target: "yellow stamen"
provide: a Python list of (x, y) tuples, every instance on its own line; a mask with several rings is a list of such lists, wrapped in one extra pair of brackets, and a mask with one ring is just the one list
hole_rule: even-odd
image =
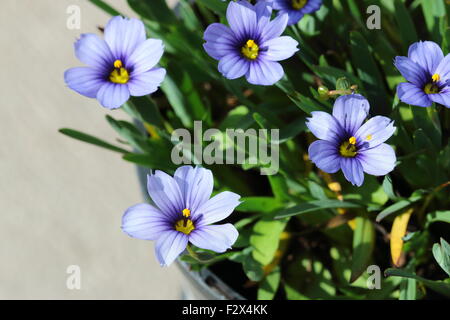
[(191, 213), (189, 209), (185, 208), (187, 209), (183, 209), (182, 212), (183, 216), (187, 218), (190, 217), (190, 213)]
[(356, 143), (356, 138), (352, 136), (353, 137), (349, 138), (349, 142), (351, 145), (355, 145)]
[(439, 81), (440, 79), (440, 75), (438, 74), (434, 74), (432, 77), (432, 81), (435, 82)]
[(292, 5), (293, 9), (298, 10), (302, 9), (306, 4), (307, 4), (308, 0), (292, 0)]
[(247, 58), (251, 60), (253, 60), (257, 58), (259, 53), (259, 47), (255, 42), (255, 41), (251, 39), (246, 42), (246, 43), (241, 49), (241, 53)]
[(355, 144), (353, 144), (349, 141), (344, 141), (341, 145), (339, 149), (339, 152), (341, 156), (346, 157), (355, 157), (357, 154), (357, 148)]
[(118, 69), (122, 68), (122, 64), (121, 60), (115, 60), (114, 63), (114, 67)]
[(429, 83), (425, 85), (424, 89), (423, 89), (426, 94), (434, 94), (439, 93), (439, 87), (434, 83)]
[(128, 71), (124, 68), (123, 67), (119, 69), (115, 69), (110, 73), (109, 80), (114, 83), (123, 84), (127, 83), (129, 80), (129, 76)]
[(366, 140), (369, 141), (372, 139), (372, 135), (368, 134), (370, 135), (367, 135)]
[(182, 220), (178, 220), (175, 225), (175, 230), (183, 233), (187, 235), (189, 235), (195, 228), (193, 223), (192, 220), (188, 219), (180, 219)]

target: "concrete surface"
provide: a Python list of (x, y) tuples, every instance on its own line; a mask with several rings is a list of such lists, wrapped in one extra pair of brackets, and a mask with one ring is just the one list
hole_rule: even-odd
[[(74, 57), (73, 42), (82, 32), (97, 32), (97, 26), (105, 24), (110, 17), (85, 0), (2, 0), (0, 38), (1, 65), (0, 78), (1, 105), (0, 128), (0, 299), (173, 299), (181, 297), (182, 276), (176, 265), (161, 269), (154, 256), (153, 243), (129, 238), (120, 230), (122, 212), (129, 206), (142, 201), (134, 166), (122, 160), (118, 154), (76, 141), (57, 132), (63, 127), (74, 128), (114, 142), (116, 136), (103, 117), (109, 113), (118, 118), (127, 119), (122, 111), (107, 112), (94, 100), (83, 97), (65, 87), (62, 74), (66, 68), (82, 65)], [(81, 290), (69, 290), (66, 286), (67, 275), (66, 270), (69, 265), (78, 265), (81, 269)], [(81, 30), (70, 30), (66, 27), (67, 7), (75, 4), (81, 8)], [(127, 14), (131, 14), (124, 0), (112, 0), (112, 4)]]

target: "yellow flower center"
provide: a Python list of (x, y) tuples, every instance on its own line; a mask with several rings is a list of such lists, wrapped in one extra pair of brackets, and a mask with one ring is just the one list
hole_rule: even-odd
[(241, 49), (242, 54), (247, 58), (251, 60), (253, 60), (257, 58), (259, 53), (259, 46), (254, 42), (256, 41), (249, 39), (246, 43)]
[(293, 9), (298, 10), (302, 9), (306, 4), (307, 4), (308, 0), (292, 0), (292, 5)]
[(355, 137), (351, 137), (348, 141), (344, 141), (341, 145), (339, 149), (341, 156), (346, 157), (355, 157), (357, 154), (356, 139)]
[(435, 82), (439, 81), (440, 79), (440, 75), (438, 74), (434, 74), (432, 77), (432, 81)]
[(435, 94), (440, 92), (439, 87), (434, 83), (429, 83), (425, 85), (424, 89), (423, 89), (426, 94)]
[(114, 83), (122, 84), (126, 84), (129, 80), (129, 75), (128, 71), (124, 68), (122, 63), (121, 60), (118, 60), (114, 61), (114, 67), (115, 69), (111, 72), (109, 76), (109, 80)]
[(189, 235), (195, 228), (193, 223), (192, 220), (188, 219), (180, 219), (182, 220), (178, 220), (175, 224), (175, 230), (183, 233), (187, 235)]

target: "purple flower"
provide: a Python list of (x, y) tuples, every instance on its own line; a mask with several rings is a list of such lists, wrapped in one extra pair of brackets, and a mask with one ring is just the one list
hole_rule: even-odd
[(163, 54), (164, 46), (161, 40), (153, 39), (146, 39), (145, 27), (141, 21), (136, 19), (128, 19), (118, 16), (112, 18), (105, 27), (104, 40), (93, 34), (82, 34), (80, 39), (75, 44), (75, 56), (88, 66), (68, 69), (64, 75), (66, 84), (75, 91), (85, 96), (97, 99), (105, 108), (112, 109), (120, 107), (132, 96), (141, 96), (149, 94), (155, 91), (163, 80), (166, 73), (165, 69), (155, 67)]
[(211, 57), (219, 61), (218, 69), (227, 79), (235, 79), (245, 75), (247, 82), (258, 85), (272, 85), (282, 78), (284, 74), (283, 68), (277, 61), (289, 58), (297, 51), (298, 42), (288, 36), (280, 36), (287, 26), (288, 15), (280, 15), (274, 20), (270, 21), (272, 9), (271, 2), (260, 2), (253, 6), (248, 1), (229, 2), (226, 15), (229, 27), (219, 23), (212, 23), (206, 30), (204, 34), (204, 48)]
[(332, 115), (325, 112), (317, 111), (311, 113), (312, 117), (307, 119), (306, 125), (319, 140), (312, 143), (309, 148), (309, 157), (316, 166), (327, 173), (335, 173), (341, 168), (346, 179), (354, 185), (361, 186), (364, 180), (364, 172), (376, 176), (387, 175), (395, 166), (396, 158), (393, 148), (384, 143), (396, 131), (393, 122), (389, 118), (382, 116), (375, 116), (363, 124), (369, 112), (369, 103), (363, 96), (356, 94), (340, 96), (334, 104)]
[(227, 191), (219, 193), (210, 199), (213, 188), (213, 177), (211, 171), (200, 167), (182, 166), (175, 171), (174, 178), (163, 172), (157, 170), (153, 175), (149, 175), (147, 185), (149, 194), (155, 205), (143, 204), (138, 204), (127, 209), (122, 220), (122, 228), (129, 236), (146, 240), (156, 240), (155, 251), (157, 258), (162, 265), (170, 265), (185, 249), (189, 241), (197, 247), (218, 252), (224, 252), (235, 242), (238, 236), (238, 232), (232, 224), (211, 225), (228, 217), (239, 204), (239, 195)]
[(285, 13), (289, 15), (288, 25), (292, 25), (297, 23), (305, 14), (309, 14), (319, 10), (322, 4), (322, 0), (273, 0), (273, 7), (275, 10), (279, 10), (280, 14), (284, 14)]
[(424, 107), (429, 107), (435, 102), (450, 108), (450, 53), (444, 57), (442, 50), (436, 43), (429, 41), (420, 42), (413, 43), (409, 48), (408, 57), (398, 56), (395, 59), (394, 64), (401, 74), (409, 82), (400, 83), (397, 88), (397, 95), (402, 102), (412, 105)]

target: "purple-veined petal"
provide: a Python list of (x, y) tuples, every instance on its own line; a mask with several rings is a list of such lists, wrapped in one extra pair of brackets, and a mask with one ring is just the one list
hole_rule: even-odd
[(256, 40), (255, 38), (257, 29), (257, 23), (256, 12), (247, 6), (242, 2), (247, 2), (244, 0), (237, 2), (230, 2), (227, 8), (226, 16), (230, 27), (233, 31), (237, 37), (244, 41), (251, 39)]
[(74, 45), (75, 49), (75, 55), (79, 60), (87, 65), (99, 70), (105, 71), (109, 68), (113, 68), (114, 57), (113, 56), (110, 49), (105, 41), (97, 36), (96, 34), (82, 34), (79, 40), (76, 41)]
[(158, 208), (165, 214), (169, 217), (175, 218), (182, 215), (182, 211), (185, 207), (182, 194), (178, 185), (174, 178), (162, 171), (156, 170), (154, 174), (147, 176), (147, 186), (148, 192), (151, 198)]
[(82, 95), (86, 96), (90, 98), (95, 98), (100, 87), (106, 82), (103, 78), (102, 74), (97, 70), (90, 67), (77, 67), (66, 70), (64, 74), (64, 80), (68, 87)]
[(195, 219), (197, 215), (197, 209), (208, 201), (213, 190), (214, 179), (211, 170), (199, 167), (186, 166), (182, 166), (175, 171), (174, 178), (180, 189), (186, 208), (190, 210), (192, 215), (192, 219)]
[(127, 209), (122, 218), (122, 228), (125, 233), (132, 237), (145, 240), (155, 240), (162, 235), (165, 231), (173, 230), (173, 226), (170, 225), (170, 222), (164, 214), (158, 209), (148, 204), (137, 204)]
[(344, 134), (344, 130), (336, 119), (328, 113), (320, 111), (313, 111), (310, 118), (307, 118), (306, 125), (311, 132), (319, 139), (337, 143), (342, 139)]
[(238, 232), (233, 225), (228, 223), (229, 224), (218, 225), (214, 225), (202, 226), (199, 228), (194, 230), (189, 236), (189, 241), (196, 246), (200, 248), (214, 251), (220, 253), (224, 252), (228, 249), (234, 244), (238, 237)]
[(283, 33), (286, 28), (288, 21), (288, 15), (286, 14), (279, 14), (274, 20), (269, 22), (263, 29), (261, 33), (261, 41), (264, 42), (274, 38), (278, 38)]
[(109, 21), (105, 28), (104, 35), (105, 40), (108, 44), (114, 56), (114, 59), (126, 60), (141, 43), (145, 41), (146, 37), (144, 24), (139, 20), (134, 18), (128, 19), (120, 16), (116, 16)]
[(396, 129), (393, 124), (392, 120), (386, 117), (382, 116), (375, 116), (362, 125), (358, 130), (355, 135), (357, 142), (359, 147), (366, 149), (375, 147), (384, 142), (392, 136)]
[(288, 36), (281, 36), (283, 37), (274, 38), (265, 42), (262, 46), (267, 47), (267, 51), (263, 52), (264, 59), (274, 61), (278, 61), (288, 59), (298, 51), (297, 44), (298, 46), (298, 42), (292, 38)]
[(383, 143), (376, 147), (359, 152), (357, 157), (361, 164), (364, 171), (369, 174), (376, 176), (380, 176), (385, 175), (393, 170), (395, 166), (396, 158), (395, 153), (392, 147), (388, 145)]
[(282, 67), (278, 62), (265, 60), (266, 59), (257, 59), (251, 62), (249, 69), (246, 75), (246, 78), (249, 83), (257, 85), (272, 85), (281, 79), (284, 75), (284, 71)]
[(256, 13), (258, 24), (258, 29), (260, 33), (266, 26), (269, 22), (271, 17), (272, 11), (272, 5), (271, 1), (267, 0), (268, 1), (261, 1), (257, 2), (254, 6), (254, 10)]
[(358, 94), (352, 94), (348, 95), (341, 96), (335, 100), (332, 114), (338, 121), (347, 133), (349, 135), (353, 136), (359, 128), (369, 113), (370, 106), (368, 100), (362, 96)]
[(341, 157), (340, 160), (341, 164), (340, 165), (346, 179), (354, 185), (358, 186), (358, 187), (362, 185), (364, 180), (364, 175), (363, 168), (358, 158), (351, 158)]
[(118, 84), (110, 82), (105, 82), (100, 88), (97, 93), (97, 98), (102, 105), (103, 106), (109, 109), (114, 109), (118, 108), (124, 104), (128, 100), (130, 96), (130, 92), (126, 84)]
[(199, 226), (206, 225), (220, 221), (228, 217), (240, 203), (240, 196), (234, 192), (225, 191), (216, 195), (210, 199), (202, 205), (197, 209), (195, 214), (197, 219), (199, 219), (198, 224)]
[(441, 61), (444, 57), (441, 48), (435, 43), (431, 41), (420, 41), (413, 44), (409, 47), (408, 53), (408, 57), (421, 66), (428, 72), (430, 76), (434, 74), (436, 69)]
[(440, 76), (440, 80), (443, 82), (450, 80), (450, 54), (447, 54), (443, 60), (442, 58), (442, 60), (438, 66), (435, 71), (435, 74), (437, 74)]
[(155, 246), (155, 253), (157, 258), (162, 266), (169, 266), (186, 248), (188, 241), (188, 236), (181, 232), (172, 230), (164, 233), (157, 239)]
[(302, 10), (305, 14), (308, 14), (316, 11), (319, 10), (322, 4), (322, 0), (308, 0), (308, 1)]
[(395, 58), (394, 64), (399, 71), (406, 80), (418, 86), (422, 86), (426, 84), (428, 80), (427, 77), (427, 71), (420, 66), (420, 65), (410, 59), (410, 58), (399, 56)]
[(154, 67), (159, 61), (164, 51), (164, 45), (162, 41), (158, 39), (147, 39), (138, 46), (132, 53), (129, 57), (127, 61), (127, 66), (128, 68), (132, 67), (133, 76), (147, 71)]
[(450, 88), (448, 87), (442, 91), (441, 92), (436, 94), (431, 94), (427, 96), (434, 102), (442, 105), (448, 108), (450, 108)]
[(157, 90), (164, 78), (166, 74), (166, 70), (163, 68), (155, 68), (146, 72), (136, 75), (132, 75), (132, 77), (128, 84), (129, 89), (132, 96), (141, 96), (153, 93)]
[(236, 53), (230, 53), (220, 59), (218, 67), (219, 71), (225, 77), (229, 79), (236, 79), (242, 76), (247, 73), (249, 69), (250, 63), (247, 59), (242, 57)]
[(319, 140), (313, 142), (309, 147), (308, 151), (309, 157), (314, 164), (320, 169), (325, 172), (329, 173), (333, 173), (337, 172), (340, 168), (340, 156), (338, 152), (338, 146), (334, 143), (327, 141), (323, 140)]
[(218, 23), (214, 23), (208, 26), (204, 34), (204, 39), (206, 42), (203, 46), (207, 53), (214, 59), (219, 60), (226, 55), (231, 53), (236, 52), (235, 44), (236, 42), (235, 36), (230, 28), (222, 24)]
[(397, 94), (400, 100), (405, 103), (408, 104), (423, 107), (427, 107), (431, 106), (432, 102), (427, 94), (422, 90), (424, 89), (410, 83), (400, 83), (397, 87)]

